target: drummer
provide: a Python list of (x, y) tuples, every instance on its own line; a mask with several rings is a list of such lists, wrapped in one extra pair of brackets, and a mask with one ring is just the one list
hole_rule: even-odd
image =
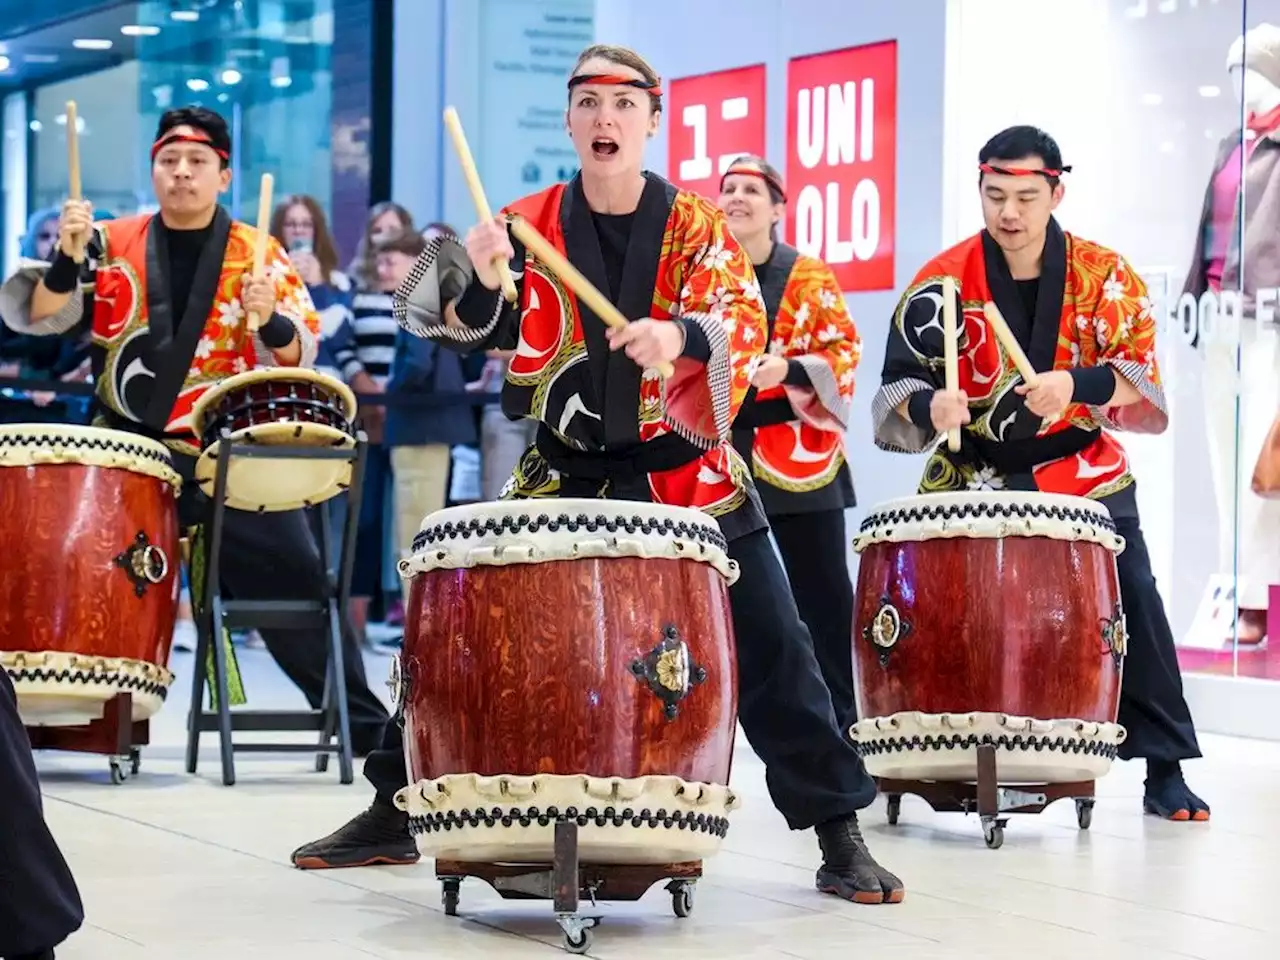
[[(263, 366), (309, 366), (314, 362), (319, 321), (306, 288), (273, 238), (262, 279), (250, 276), (257, 230), (231, 219), (217, 198), (229, 188), (231, 143), (225, 119), (205, 108), (183, 107), (163, 114), (151, 149), (153, 185), (160, 212), (94, 224), (88, 202), (67, 200), (59, 220), (58, 247), (50, 264), (27, 262), (0, 289), (0, 315), (10, 329), (27, 334), (68, 334), (91, 328), (93, 365), (97, 384), (95, 425), (142, 434), (165, 442), (174, 453), (175, 467), (189, 481), (200, 446), (189, 419), (194, 401), (223, 378)], [(240, 600), (312, 599), (327, 592), (327, 575), (302, 511), (255, 513), (227, 510), (222, 532), (220, 578), (227, 591)], [(272, 656), (317, 710), (323, 705), (329, 639), (325, 628), (259, 630)], [(378, 745), (389, 714), (368, 685), (358, 648), (349, 641), (346, 658), (353, 749), (362, 754)], [(179, 504), (183, 525), (198, 524), (203, 515), (196, 486), (185, 488)], [(265, 319), (255, 334), (246, 329), (249, 311)], [(87, 244), (83, 267), (77, 265), (72, 252)], [(137, 278), (145, 278), (146, 289), (136, 289)]]
[[(1158, 434), (1167, 428), (1168, 413), (1155, 355), (1155, 323), (1145, 284), (1125, 259), (1105, 247), (1063, 231), (1052, 214), (1063, 198), (1065, 168), (1057, 142), (1038, 128), (1017, 125), (996, 135), (980, 150), (977, 175), (986, 228), (926, 263), (901, 298), (890, 327), (880, 389), (873, 401), (874, 440), (883, 450), (929, 453), (920, 493), (986, 489), (1033, 490), (1092, 498), (1106, 505), (1126, 545), (1116, 562), (1129, 637), (1118, 719), (1128, 732), (1119, 757), (1147, 759), (1144, 810), (1170, 820), (1209, 820), (1209, 806), (1186, 785), (1179, 761), (1201, 756), (1189, 707), (1184, 697), (1173, 638), (1151, 568), (1139, 520), (1135, 484), (1124, 449), (1109, 429)], [(942, 276), (954, 277), (960, 302), (959, 390), (947, 391), (943, 377)], [(987, 302), (995, 303), (1039, 377), (1033, 389), (1021, 381), (982, 313)], [(952, 453), (938, 438), (957, 426), (963, 428), (960, 452)]]
[[(903, 883), (873, 859), (860, 833), (856, 811), (873, 802), (876, 787), (838, 726), (812, 647), (768, 538), (766, 521), (746, 465), (729, 442), (729, 430), (765, 346), (767, 323), (749, 260), (716, 206), (641, 169), (644, 146), (658, 130), (662, 107), (660, 80), (645, 59), (625, 48), (599, 45), (584, 50), (568, 82), (566, 124), (582, 164), (576, 178), (512, 204), (544, 236), (562, 238), (564, 255), (633, 322), (615, 331), (579, 303), (576, 321), (562, 314), (568, 293), (514, 243), (502, 217), (469, 230), (465, 253), (452, 242), (426, 252), (397, 296), (397, 317), (411, 332), (463, 351), (530, 347), (513, 359), (501, 397), (506, 415), (540, 422), (536, 442), (523, 456), (506, 488), (506, 497), (610, 497), (695, 507), (717, 519), (741, 574), (730, 590), (737, 644), (741, 723), (765, 766), (772, 799), (792, 829), (815, 829), (824, 860), (816, 876), (819, 890), (862, 903), (899, 902)], [(393, 723), (384, 753), (370, 757), (365, 773), (379, 788), (374, 806), (334, 834), (294, 853), (299, 866), (334, 866), (394, 861), (396, 832), (409, 852), (407, 820), (387, 803), (407, 782), (403, 750)], [(497, 263), (510, 263), (519, 294), (514, 305), (503, 300)], [(664, 386), (654, 366), (672, 362), (676, 372)], [(447, 321), (440, 304), (456, 299)]]
[(53, 950), (83, 925), (84, 911), (76, 883), (45, 821), (39, 782), (27, 733), (18, 712), (16, 695), (8, 674), (0, 668), (0, 956), (9, 960), (53, 960)]
[(777, 224), (785, 215), (786, 196), (780, 173), (762, 158), (746, 155), (735, 159), (721, 179), (719, 203), (736, 238), (752, 261), (768, 317), (769, 344), (733, 426), (733, 443), (751, 468), (799, 612), (813, 638), (815, 653), (843, 727), (855, 720), (850, 629), (854, 618), (853, 589), (849, 573), (845, 510), (855, 506), (854, 488), (843, 448), (862, 343), (835, 276), (827, 265), (776, 239)]

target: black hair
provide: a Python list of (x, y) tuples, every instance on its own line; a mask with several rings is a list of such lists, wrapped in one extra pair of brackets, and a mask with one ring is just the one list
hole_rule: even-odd
[(221, 160), (221, 169), (227, 169), (232, 150), (231, 139), (226, 121), (221, 115), (204, 107), (188, 106), (169, 110), (162, 115), (159, 121), (154, 141), (158, 142), (173, 129), (180, 126), (189, 126), (206, 134), (216, 150), (226, 155)]
[[(978, 162), (984, 164), (999, 160), (1014, 161), (1032, 157), (1039, 158), (1046, 169), (1058, 171), (1069, 171), (1071, 167), (1064, 167), (1059, 146), (1052, 136), (1038, 127), (1027, 125), (1016, 125), (995, 134), (979, 151)], [(1056, 187), (1060, 181), (1060, 176), (1045, 176), (1051, 187)], [(983, 175), (980, 171), (979, 182)]]

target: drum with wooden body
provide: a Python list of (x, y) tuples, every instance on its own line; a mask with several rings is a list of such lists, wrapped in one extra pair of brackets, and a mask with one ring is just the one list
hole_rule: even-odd
[(957, 781), (977, 778), (977, 745), (994, 744), (1000, 783), (1067, 783), (1094, 779), (1107, 773), (1126, 732), (1116, 723), (1126, 637), (1115, 558), (1124, 545), (1105, 507), (1084, 498), (1012, 491), (927, 495), (888, 502), (870, 511), (854, 544), (860, 560), (853, 642), (858, 721), (850, 732), (870, 774), (887, 779)]
[(396, 796), (424, 855), (471, 862), (551, 862), (556, 817), (576, 817), (582, 863), (663, 864), (698, 860), (717, 852), (738, 801), (727, 786), (736, 725), (736, 662), (727, 586), (738, 574), (716, 522), (694, 510), (633, 502), (564, 499), (486, 503), (446, 509), (428, 516), (400, 573), (409, 582), (404, 645), (392, 682), (403, 707), (409, 785)]
[(168, 665), (179, 594), (180, 557), (176, 498), (181, 484), (167, 449), (160, 443), (125, 432), (72, 425), (19, 424), (0, 427), (0, 603), (0, 661), (14, 685), (23, 722), (29, 726), (80, 726), (102, 717), (104, 704), (122, 692), (131, 694), (134, 721), (146, 720), (161, 708), (173, 679)]
[[(345, 384), (328, 375), (306, 368), (270, 367), (228, 377), (206, 392), (194, 405), (191, 415), (192, 430), (200, 440), (202, 451), (195, 468), (195, 478), (202, 491), (212, 496), (223, 433), (229, 431), (231, 443), (343, 449), (354, 448), (356, 435), (353, 423), (357, 407), (354, 394)], [(344, 491), (351, 481), (351, 460), (274, 460), (262, 458), (237, 458), (228, 465), (226, 504), (233, 509), (268, 512), (293, 510), (323, 502)]]

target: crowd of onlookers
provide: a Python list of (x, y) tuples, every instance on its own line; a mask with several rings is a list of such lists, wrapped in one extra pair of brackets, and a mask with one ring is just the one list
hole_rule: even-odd
[[(363, 637), (370, 622), (397, 628), (403, 624), (403, 599), (395, 562), (407, 553), (424, 516), (447, 505), (495, 499), (532, 435), (530, 423), (507, 421), (495, 404), (482, 402), (501, 389), (507, 358), (497, 353), (462, 356), (400, 330), (392, 315), (392, 295), (430, 239), (453, 228), (437, 222), (420, 228), (405, 208), (393, 202), (379, 203), (370, 210), (361, 240), (345, 268), (322, 208), (312, 197), (302, 195), (286, 197), (273, 211), (271, 231), (308, 287), (321, 319), (322, 342), (316, 368), (345, 382), (362, 399), (357, 420), (371, 440), (359, 512), (352, 594), (352, 626)], [(87, 341), (19, 335), (0, 326), (0, 376), (70, 382), (91, 380)], [(89, 397), (19, 390), (0, 385), (0, 422), (87, 423), (90, 413)], [(57, 209), (45, 209), (31, 216), (20, 253), (25, 258), (47, 260), (57, 239)], [(181, 650), (194, 647), (194, 628), (185, 598), (174, 642)], [(345, 493), (326, 505), (334, 531), (341, 531), (349, 507)], [(237, 638), (252, 645), (258, 641), (251, 633)], [(380, 635), (395, 644), (395, 628)], [(425, 403), (414, 399), (433, 395), (439, 399)]]

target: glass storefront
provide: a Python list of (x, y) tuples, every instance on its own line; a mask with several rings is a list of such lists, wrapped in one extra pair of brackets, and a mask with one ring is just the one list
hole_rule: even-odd
[(1073, 0), (1069, 16), (1052, 0), (953, 0), (948, 46), (947, 242), (981, 228), (972, 170), (979, 147), (993, 133), (1013, 123), (1034, 123), (1055, 136), (1072, 171), (1058, 216), (1064, 228), (1118, 250), (1144, 275), (1159, 326), (1158, 353), (1171, 409), (1170, 430), (1159, 436), (1123, 435), (1138, 481), (1144, 530), (1185, 671), (1280, 681), (1280, 443), (1274, 467), (1264, 452), (1280, 406), (1280, 152), (1280, 0)]

